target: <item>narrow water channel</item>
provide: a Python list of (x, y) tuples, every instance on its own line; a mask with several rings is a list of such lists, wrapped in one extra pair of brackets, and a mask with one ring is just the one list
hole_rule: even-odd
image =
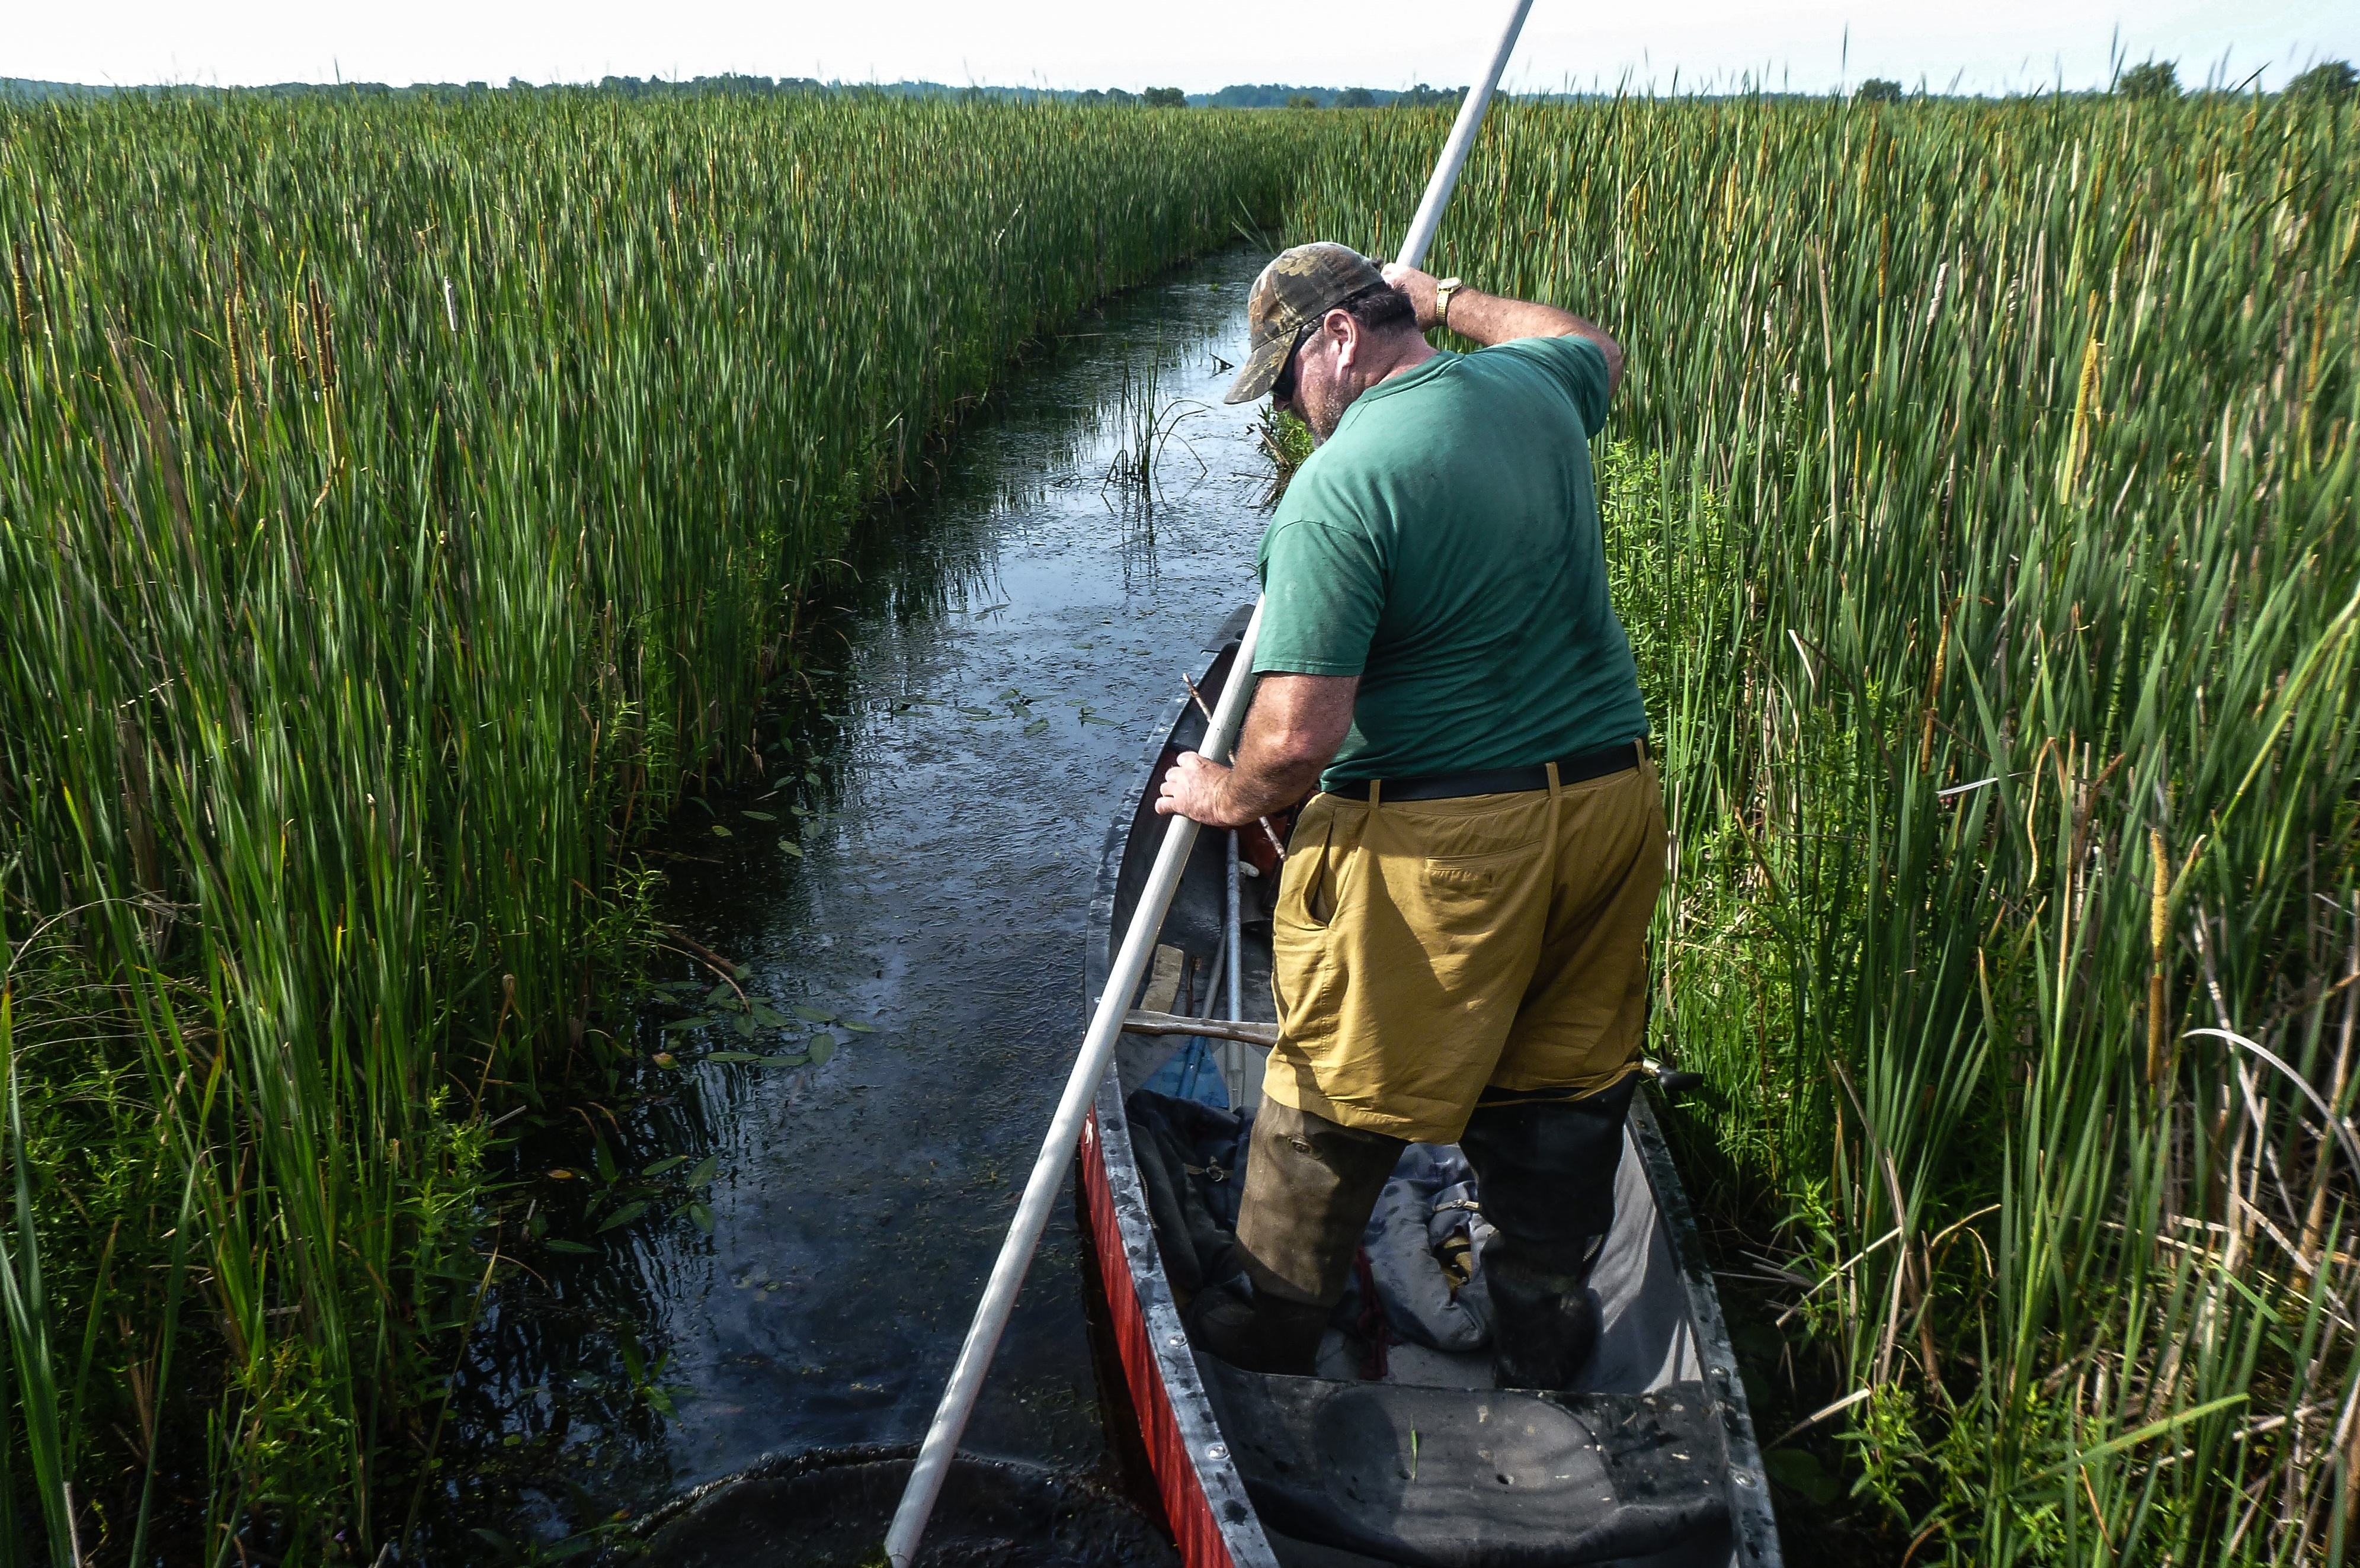
[[(747, 971), (748, 1025), (689, 1026), (715, 976), (684, 956), (659, 966), (678, 989), (637, 1022), (648, 1094), (605, 1116), (564, 1116), (529, 1136), (521, 1171), (547, 1228), (528, 1276), (492, 1302), (472, 1340), (441, 1507), (466, 1533), (433, 1530), (449, 1560), (545, 1560), (606, 1544), (666, 1501), (770, 1459), (914, 1442), (931, 1414), (1082, 1031), (1082, 931), (1099, 845), (1153, 717), (1223, 613), (1249, 593), (1269, 469), (1252, 433), (1253, 410), (1218, 402), (1243, 346), (1245, 294), (1262, 256), (1236, 249), (1133, 291), (1082, 322), (956, 439), (925, 494), (865, 531), (841, 611), (818, 632), (823, 714), (768, 783), (682, 811), (660, 907), (663, 919)], [(965, 1448), (1109, 1486), (1113, 1468), (1085, 1331), (1085, 1287), (1072, 1209), (1062, 1204), (1032, 1272)], [(1139, 440), (1125, 414), (1151, 378), (1163, 419), (1153, 497), (1108, 473)]]

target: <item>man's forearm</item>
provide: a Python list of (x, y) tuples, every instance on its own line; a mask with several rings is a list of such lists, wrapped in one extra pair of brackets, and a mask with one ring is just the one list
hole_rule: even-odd
[(1580, 316), (1550, 305), (1489, 294), (1463, 286), (1450, 298), (1446, 322), (1437, 312), (1436, 322), (1486, 347), (1524, 338), (1578, 336), (1597, 343), (1607, 356), (1611, 382), (1619, 382), (1622, 365), (1622, 349), (1610, 334)]
[(1581, 317), (1554, 306), (1489, 294), (1463, 285), (1454, 291), (1448, 303), (1447, 323), (1437, 296), (1437, 280), (1422, 270), (1389, 264), (1383, 276), (1411, 299), (1422, 332), (1442, 325), (1486, 347), (1525, 338), (1579, 336), (1598, 344), (1607, 359), (1611, 391), (1622, 378), (1624, 357), (1621, 345), (1610, 333)]
[(1195, 759), (1185, 769), (1198, 776), (1202, 797), (1186, 814), (1216, 826), (1242, 826), (1291, 806), (1312, 791), (1340, 738), (1285, 725), (1258, 706), (1251, 713), (1229, 767)]
[(1242, 825), (1292, 806), (1314, 789), (1327, 760), (1288, 757), (1255, 756), (1242, 752), (1234, 765), (1226, 770), (1214, 795), (1221, 821)]
[(1359, 678), (1273, 673), (1263, 677), (1235, 751), (1235, 767), (1222, 767), (1194, 753), (1184, 753), (1161, 783), (1157, 810), (1164, 814), (1181, 814), (1211, 826), (1243, 826), (1292, 805), (1310, 792), (1348, 733)]
[(1447, 321), (1437, 308), (1434, 322), (1485, 346), (1532, 337), (1582, 335), (1589, 324), (1572, 313), (1554, 306), (1491, 294), (1462, 285), (1449, 299)]

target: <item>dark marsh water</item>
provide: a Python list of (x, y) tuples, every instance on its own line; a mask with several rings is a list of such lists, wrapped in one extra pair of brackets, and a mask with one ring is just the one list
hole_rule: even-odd
[[(880, 1538), (892, 1492), (875, 1450), (915, 1443), (932, 1412), (1083, 1029), (1082, 937), (1099, 841), (1140, 757), (1147, 726), (1223, 614), (1249, 594), (1269, 468), (1251, 432), (1254, 411), (1218, 401), (1243, 347), (1245, 291), (1263, 256), (1233, 250), (1133, 291), (1081, 322), (956, 439), (923, 495), (865, 527), (854, 563), (860, 579), (809, 644), (828, 674), (770, 781), (683, 808), (658, 912), (694, 942), (746, 968), (749, 1036), (728, 1025), (662, 1031), (703, 1005), (715, 975), (685, 955), (667, 956), (657, 977), (681, 986), (635, 1022), (649, 1093), (529, 1133), (520, 1174), (546, 1231), (527, 1277), (499, 1291), (474, 1334), (429, 1529), (429, 1562), (527, 1562), (653, 1542), (653, 1561), (692, 1561), (681, 1501), (700, 1486), (753, 1475), (696, 1507), (782, 1534), (777, 1562), (836, 1562), (870, 1512)], [(974, 1561), (1153, 1561), (1153, 1532), (1115, 1497), (1122, 1410), (1103, 1411), (1092, 1366), (1076, 1214), (1059, 1206), (963, 1449), (1013, 1463), (954, 1483), (945, 1527), (1003, 1542)], [(1136, 436), (1124, 416), (1152, 371), (1164, 425), (1153, 505), (1106, 474)], [(1104, 1517), (1080, 1546), (1044, 1523), (1093, 1497)], [(1011, 1525), (1024, 1497), (1047, 1512), (1034, 1538)], [(795, 1067), (711, 1060), (720, 1051), (814, 1062)], [(796, 1535), (833, 1507), (839, 1539)]]

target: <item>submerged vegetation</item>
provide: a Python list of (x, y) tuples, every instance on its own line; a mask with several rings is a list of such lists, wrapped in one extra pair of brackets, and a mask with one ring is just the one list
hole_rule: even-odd
[[(1711, 1083), (1678, 1118), (1702, 1204), (1751, 1239), (1726, 1251), (1782, 1510), (1827, 1506), (1863, 1522), (1859, 1553), (1883, 1561), (2269, 1563), (2343, 1559), (2360, 1492), (2355, 1010), (2360, 1010), (2360, 118), (2331, 105), (2223, 98), (2166, 103), (1629, 103), (1600, 109), (1502, 108), (1486, 128), (1433, 255), (1436, 270), (1583, 310), (1624, 336), (1633, 365), (1616, 419), (1609, 540), (1662, 746), (1677, 859), (1663, 914), (1656, 1048)], [(1369, 122), (1318, 166), (1288, 228), (1382, 252), (1414, 200), (1434, 145), (1426, 127)]]
[(797, 607), (865, 503), (910, 476), (927, 438), (978, 398), (1011, 354), (1088, 301), (1276, 214), (1304, 133), (1239, 117), (819, 95), (648, 99), (549, 93), (386, 100), (192, 94), (0, 109), (0, 1040), (10, 1092), (0, 1138), (15, 1204), (0, 1262), (12, 1442), (0, 1445), (0, 1560), (367, 1561), (428, 1493), (449, 1369), (487, 1281), (522, 1243), (485, 1225), (485, 1161), (504, 1115), (620, 1051), (597, 1027), (602, 990), (644, 929), (646, 874), (633, 848), (692, 779), (760, 763), (765, 687), (795, 680)]

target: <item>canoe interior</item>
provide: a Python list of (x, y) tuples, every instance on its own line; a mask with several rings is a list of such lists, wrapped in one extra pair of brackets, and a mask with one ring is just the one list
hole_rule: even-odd
[[(1424, 1420), (1428, 1435), (1456, 1409), (1473, 1421), (1521, 1395), (1492, 1395), (1489, 1351), (1457, 1356), (1412, 1344), (1390, 1346), (1385, 1381), (1399, 1391), (1306, 1379), (1259, 1379), (1213, 1363), (1201, 1367), (1189, 1348), (1154, 1238), (1123, 1111), (1124, 1098), (1152, 1079), (1168, 1092), (1189, 1060), (1183, 1037), (1125, 1035), (1098, 1094), (1083, 1158), (1083, 1186), (1132, 1402), (1139, 1408), (1155, 1484), (1189, 1563), (1320, 1568), (1411, 1559), (1447, 1566), (1450, 1554), (1386, 1555), (1294, 1539), (1273, 1527), (1291, 1504), (1272, 1481), (1268, 1444), (1243, 1432), (1265, 1505), (1256, 1508), (1218, 1418), (1225, 1408), (1240, 1425), (1277, 1427), (1290, 1418), (1268, 1396), (1330, 1434), (1316, 1444), (1328, 1466), (1349, 1465), (1360, 1444), (1337, 1440), (1361, 1409), (1372, 1428)], [(1710, 1471), (1710, 1506), (1727, 1523), (1641, 1555), (1564, 1557), (1659, 1565), (1776, 1565), (1780, 1557), (1759, 1456), (1717, 1300), (1657, 1119), (1652, 1086), (1634, 1100), (1617, 1181), (1615, 1225), (1590, 1282), (1601, 1303), (1601, 1335), (1575, 1406), (1593, 1429), (1634, 1397), (1694, 1423)], [(1206, 723), (1184, 695), (1166, 707), (1142, 757), (1131, 811), (1111, 824), (1096, 891), (1087, 968), (1089, 998), (1096, 1003), (1166, 827), (1153, 810), (1153, 782), (1175, 754), (1200, 742)], [(1225, 834), (1207, 830), (1199, 835), (1158, 942), (1185, 956), (1182, 999), (1202, 988), (1220, 944), (1226, 887)], [(1242, 883), (1242, 1010), (1249, 1019), (1275, 1022), (1270, 987), (1270, 916), (1274, 877)], [(1214, 1076), (1222, 1067), (1241, 1105), (1258, 1102), (1262, 1052), (1251, 1044), (1199, 1050), (1195, 1080), (1219, 1102)], [(1228, 616), (1205, 657), (1199, 686), (1210, 704), (1225, 683), (1251, 605)], [(1201, 994), (1188, 1008), (1152, 996), (1157, 1010), (1206, 1011)], [(1370, 1497), (1371, 1509), (1415, 1505)]]

